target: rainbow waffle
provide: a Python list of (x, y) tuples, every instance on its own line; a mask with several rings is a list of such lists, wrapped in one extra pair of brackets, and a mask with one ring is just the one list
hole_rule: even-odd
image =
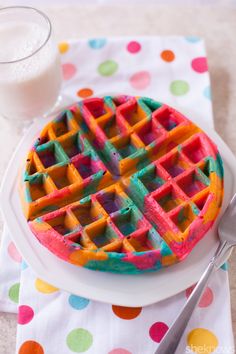
[(22, 205), (31, 230), (40, 242), (57, 256), (71, 263), (91, 269), (124, 273), (137, 273), (156, 270), (183, 260), (214, 223), (221, 206), (223, 194), (223, 170), (221, 158), (215, 145), (202, 130), (176, 110), (149, 98), (125, 96), (107, 97), (101, 98), (91, 98), (75, 104), (63, 112), (44, 128), (28, 154), (20, 186)]

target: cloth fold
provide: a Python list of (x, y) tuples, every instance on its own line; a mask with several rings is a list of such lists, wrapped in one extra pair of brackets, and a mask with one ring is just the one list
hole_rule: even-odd
[[(18, 313), (18, 320), (16, 352), (22, 354), (55, 354), (85, 353), (92, 354), (145, 354), (154, 353), (159, 343), (191, 292), (192, 288), (159, 303), (141, 308), (128, 308), (96, 302), (62, 291), (47, 283), (42, 279), (38, 279), (34, 272), (21, 258), (5, 226), (2, 239), (0, 258), (0, 311)], [(73, 41), (60, 43), (59, 48), (61, 54), (63, 74), (63, 93), (72, 100), (114, 92), (148, 96), (167, 103), (182, 111), (192, 120), (213, 126), (209, 78), (203, 40), (196, 38), (174, 37), (103, 38)], [(228, 274), (225, 265), (214, 274), (182, 338), (177, 354), (198, 353), (234, 353), (231, 319)]]

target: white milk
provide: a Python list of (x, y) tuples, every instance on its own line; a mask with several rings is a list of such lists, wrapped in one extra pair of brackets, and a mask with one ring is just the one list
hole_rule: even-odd
[[(49, 31), (35, 23), (13, 22), (9, 23), (0, 24), (0, 113), (7, 117), (17, 119), (29, 119), (41, 115), (49, 110), (56, 101), (60, 90), (61, 80), (61, 70), (59, 54), (57, 49), (51, 39), (36, 53), (29, 58), (22, 60), (18, 60), (33, 54), (45, 41)], [(15, 61), (15, 59), (20, 61), (5, 64), (1, 62)]]

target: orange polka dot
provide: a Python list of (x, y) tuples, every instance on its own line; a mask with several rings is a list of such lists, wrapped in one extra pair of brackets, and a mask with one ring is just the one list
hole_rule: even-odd
[(44, 352), (43, 348), (38, 342), (31, 340), (24, 342), (21, 346), (18, 353), (21, 354), (44, 354)]
[(93, 94), (93, 90), (89, 88), (84, 88), (80, 89), (77, 93), (78, 96), (82, 98), (86, 98), (92, 96)]
[(66, 42), (62, 42), (58, 44), (58, 48), (61, 54), (63, 54), (68, 51), (69, 47), (69, 44)]
[(173, 51), (169, 50), (165, 50), (161, 52), (161, 57), (164, 61), (168, 62), (172, 62), (175, 58), (175, 55)]
[(112, 305), (112, 309), (115, 315), (120, 318), (122, 319), (129, 320), (136, 318), (141, 312), (142, 311), (142, 307), (124, 307), (120, 306)]

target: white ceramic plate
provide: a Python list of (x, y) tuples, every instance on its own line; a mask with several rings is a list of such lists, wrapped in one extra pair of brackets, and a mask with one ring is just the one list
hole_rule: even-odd
[[(18, 192), (18, 175), (19, 165), (24, 159), (35, 137), (46, 123), (51, 119), (47, 118), (34, 123), (23, 138), (10, 162), (4, 177), (0, 194), (0, 203), (4, 219), (6, 223), (12, 238), (23, 257), (39, 277), (59, 288), (78, 295), (95, 300), (118, 305), (135, 307), (148, 305), (167, 298), (183, 290), (197, 282), (218, 245), (217, 228), (219, 217), (213, 227), (197, 245), (185, 261), (157, 272), (139, 275), (124, 275), (98, 272), (75, 266), (59, 259), (38, 242), (35, 236), (31, 233), (21, 208)], [(205, 126), (206, 132), (218, 146), (224, 162), (225, 178), (225, 193), (223, 207), (221, 213), (224, 211), (236, 189), (236, 161), (234, 156), (222, 139), (212, 130), (207, 131)]]

